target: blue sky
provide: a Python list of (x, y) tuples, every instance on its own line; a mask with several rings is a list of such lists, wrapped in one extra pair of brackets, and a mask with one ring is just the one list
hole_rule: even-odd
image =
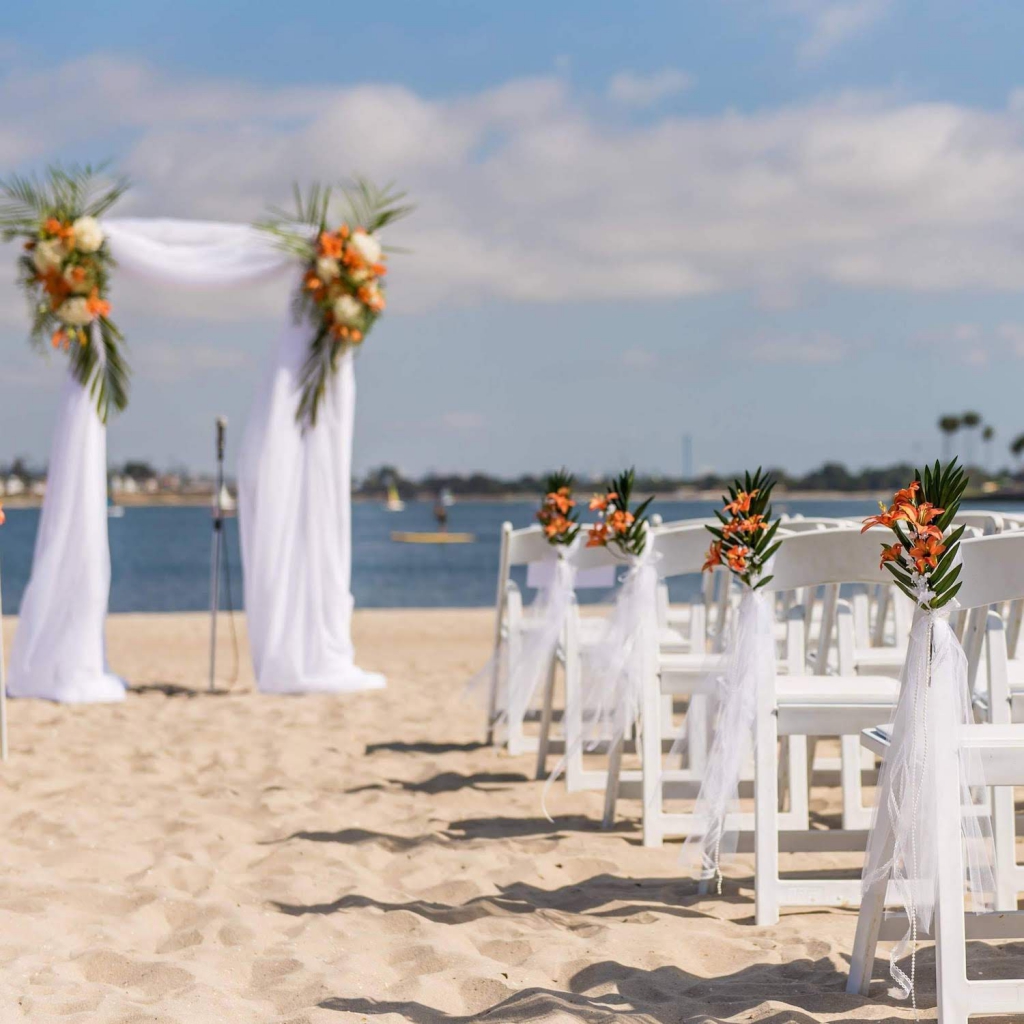
[[(290, 182), (361, 172), (407, 184), (420, 208), (391, 238), (414, 251), (394, 261), (390, 309), (358, 358), (357, 470), (389, 461), (414, 474), (429, 469), (521, 472), (562, 463), (590, 473), (633, 462), (645, 470), (679, 472), (682, 434), (693, 434), (696, 466), (724, 470), (761, 462), (802, 470), (832, 458), (855, 465), (936, 455), (938, 415), (976, 407), (996, 428), (1001, 450), (1024, 426), (1019, 396), (1024, 357), (1024, 81), (1018, 57), (1024, 10), (1011, 4), (880, 0), (724, 0), (683, 3), (393, 3), (365, 12), (314, 0), (293, 4), (202, 2), (99, 3), (83, 19), (80, 4), (17, 5), (0, 28), (0, 168), (41, 169), (50, 159), (113, 159), (135, 182), (123, 213), (248, 220), (285, 195)], [(222, 411), (239, 427), (288, 302), (281, 288), (213, 297), (150, 293), (124, 286), (113, 295), (135, 364), (133, 407), (109, 429), (111, 461), (142, 456), (161, 464), (208, 465), (210, 420)], [(0, 274), (0, 462), (17, 454), (45, 461), (61, 369), (27, 350), (20, 299)], [(51, 47), (52, 25), (75, 24), (74, 46)]]

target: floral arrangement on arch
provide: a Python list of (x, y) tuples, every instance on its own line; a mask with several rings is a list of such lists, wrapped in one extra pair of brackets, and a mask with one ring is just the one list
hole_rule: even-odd
[(780, 519), (772, 520), (771, 497), (776, 481), (759, 468), (753, 476), (747, 471), (742, 482), (738, 478), (729, 489), (728, 498), (723, 495), (723, 509), (714, 511), (721, 525), (706, 527), (715, 539), (711, 545), (702, 570), (708, 571), (723, 564), (747, 586), (753, 590), (763, 587), (772, 579), (771, 575), (762, 577), (766, 565), (782, 543), (774, 539), (780, 524)]
[(646, 512), (653, 499), (653, 495), (647, 498), (634, 508), (630, 508), (635, 481), (635, 470), (631, 468), (610, 481), (603, 495), (595, 495), (590, 502), (590, 510), (599, 512), (599, 521), (590, 526), (587, 547), (615, 547), (625, 556), (639, 557), (646, 547)]
[(562, 469), (547, 476), (545, 480), (545, 495), (536, 517), (542, 527), (549, 544), (556, 546), (569, 546), (574, 542), (580, 531), (579, 514), (576, 508), (576, 502), (572, 496), (575, 481), (573, 475)]
[(309, 351), (303, 368), (297, 418), (304, 426), (314, 426), (330, 378), (337, 370), (342, 352), (361, 344), (386, 307), (384, 280), (387, 273), (387, 257), (377, 232), (411, 212), (413, 207), (402, 202), (406, 195), (389, 186), (380, 189), (361, 179), (342, 189), (346, 207), (332, 219), (333, 189), (314, 183), (305, 195), (294, 185), (295, 211), (272, 210), (269, 217), (255, 226), (273, 235), (282, 249), (299, 257), (305, 266), (301, 287), (297, 290), (293, 304), (296, 323), (308, 323), (311, 330)]
[(934, 611), (952, 601), (959, 590), (960, 563), (954, 564), (960, 541), (966, 527), (962, 525), (948, 533), (969, 481), (955, 459), (943, 469), (938, 461), (934, 465), (915, 472), (915, 480), (908, 486), (896, 492), (889, 507), (879, 502), (880, 514), (866, 518), (861, 533), (878, 525), (892, 530), (898, 541), (891, 545), (883, 545), (881, 565), (891, 573), (899, 589), (923, 608)]
[(0, 236), (5, 241), (23, 238), (23, 252), (18, 261), (18, 282), (28, 301), (31, 319), (31, 341), (41, 348), (49, 341), (53, 348), (68, 352), (74, 378), (91, 390), (101, 420), (106, 423), (111, 406), (119, 412), (127, 407), (129, 373), (122, 351), (124, 337), (110, 318), (110, 273), (116, 265), (98, 220), (129, 188), (126, 178), (106, 183), (101, 177), (103, 167), (49, 167), (43, 179), (15, 175), (0, 182)]

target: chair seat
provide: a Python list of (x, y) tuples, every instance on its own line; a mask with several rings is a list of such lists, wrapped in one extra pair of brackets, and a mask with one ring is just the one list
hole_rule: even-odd
[(809, 706), (827, 706), (834, 705), (887, 708), (895, 706), (899, 695), (899, 680), (886, 676), (862, 675), (854, 677), (843, 677), (812, 675), (795, 676), (779, 676), (777, 682), (777, 701), (780, 707), (792, 705)]
[(854, 664), (858, 670), (864, 668), (877, 671), (882, 670), (901, 671), (904, 664), (906, 655), (906, 649), (902, 647), (868, 647), (866, 648), (857, 648), (854, 653)]

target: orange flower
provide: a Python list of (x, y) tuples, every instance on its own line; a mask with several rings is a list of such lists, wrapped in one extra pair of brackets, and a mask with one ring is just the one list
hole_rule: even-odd
[(710, 547), (704, 563), (702, 567), (702, 571), (707, 571), (722, 564), (722, 545), (720, 541), (715, 541)]
[(591, 499), (589, 506), (589, 510), (603, 512), (607, 509), (608, 501), (607, 497), (599, 495), (594, 495)]
[(70, 246), (73, 242), (74, 236), (74, 230), (72, 224), (67, 222), (63, 223), (52, 217), (47, 219), (43, 226), (44, 231), (48, 234), (55, 236), (65, 242)]
[(70, 294), (70, 286), (58, 269), (49, 269), (37, 277), (43, 288), (51, 298), (51, 304), (54, 309)]
[(547, 537), (551, 537), (566, 533), (570, 530), (572, 525), (570, 521), (563, 516), (557, 516), (544, 525), (544, 531)]
[(919, 534), (937, 535), (941, 538), (941, 533), (937, 527), (929, 527), (930, 522), (944, 513), (945, 509), (937, 508), (930, 503), (924, 502), (917, 506), (906, 504), (901, 504), (896, 518), (911, 523)]
[(946, 549), (939, 539), (932, 537), (918, 537), (910, 552), (911, 556), (915, 561), (919, 573), (924, 574), (927, 567), (936, 568), (940, 557)]
[(616, 510), (607, 516), (607, 524), (614, 534), (622, 534), (627, 532), (633, 523), (635, 518), (633, 514), (624, 510)]
[(67, 334), (64, 328), (59, 328), (51, 335), (51, 343), (54, 348), (59, 348), (67, 344)]
[(607, 526), (603, 523), (597, 523), (590, 527), (588, 539), (586, 547), (591, 548), (591, 547), (606, 546), (608, 541)]
[(4, 511), (2, 505), (0, 505), (0, 527), (4, 524), (6, 519)]
[(111, 308), (110, 302), (104, 299), (100, 298), (97, 288), (93, 288), (86, 302), (86, 308), (93, 317), (105, 317), (109, 315)]
[(882, 568), (888, 562), (900, 562), (903, 548), (901, 544), (897, 543), (889, 547), (883, 548), (879, 567)]
[(736, 515), (749, 512), (752, 499), (758, 494), (758, 490), (748, 493), (740, 491), (732, 502), (726, 504), (725, 509), (732, 514)]
[(558, 510), (563, 516), (577, 503), (569, 497), (569, 490), (566, 486), (555, 492), (551, 492), (546, 495), (546, 502)]
[(348, 225), (343, 223), (338, 229), (337, 233), (340, 238), (344, 240), (348, 238), (350, 234), (350, 229)]
[(908, 487), (901, 489), (894, 495), (892, 508), (905, 504), (913, 504), (915, 496), (920, 487), (919, 481), (914, 481)]
[(341, 258), (343, 251), (343, 239), (341, 235), (327, 232), (322, 232), (319, 238), (319, 251), (320, 255), (336, 259)]
[(891, 529), (897, 518), (897, 510), (895, 505), (887, 508), (883, 503), (879, 502), (880, 514), (863, 519), (862, 534), (874, 526), (880, 526)]
[(736, 528), (741, 532), (745, 534), (749, 534), (754, 533), (758, 530), (766, 531), (769, 527), (764, 520), (763, 514), (755, 514), (755, 515), (744, 519), (736, 524)]
[(751, 553), (750, 548), (744, 545), (738, 545), (725, 551), (724, 555), (730, 569), (736, 572), (742, 572), (746, 570), (747, 566), (747, 559)]
[(372, 265), (370, 269), (376, 276), (381, 277), (386, 276), (388, 269), (384, 263), (377, 263)]

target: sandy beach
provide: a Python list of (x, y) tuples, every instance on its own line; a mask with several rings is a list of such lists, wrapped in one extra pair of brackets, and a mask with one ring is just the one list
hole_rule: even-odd
[[(625, 822), (611, 832), (599, 831), (600, 795), (551, 794), (552, 825), (543, 818), (531, 761), (482, 747), (481, 715), (461, 697), (464, 681), (486, 660), (491, 617), (486, 611), (357, 611), (354, 631), (362, 665), (389, 675), (387, 692), (342, 697), (269, 698), (255, 694), (240, 624), (241, 671), (233, 687), (205, 694), (206, 622), (204, 615), (113, 615), (108, 630), (111, 665), (134, 685), (123, 705), (70, 707), (26, 700), (10, 704), (12, 758), (2, 771), (0, 847), (0, 1020), (102, 1024), (328, 1024), (347, 1021), (471, 1021), (834, 1022), (912, 1020), (912, 1008), (888, 998), (879, 982), (870, 1001), (843, 992), (856, 918), (852, 911), (789, 912), (775, 929), (753, 927), (751, 878), (741, 862), (732, 871), (723, 898), (701, 898), (677, 865), (678, 845), (647, 851), (639, 843), (639, 805), (624, 802)], [(1020, 973), (1020, 946), (984, 951), (985, 973)], [(930, 947), (921, 954), (922, 1003), (932, 1006), (934, 979)], [(232, 675), (231, 632), (226, 619), (221, 630), (222, 678)]]

